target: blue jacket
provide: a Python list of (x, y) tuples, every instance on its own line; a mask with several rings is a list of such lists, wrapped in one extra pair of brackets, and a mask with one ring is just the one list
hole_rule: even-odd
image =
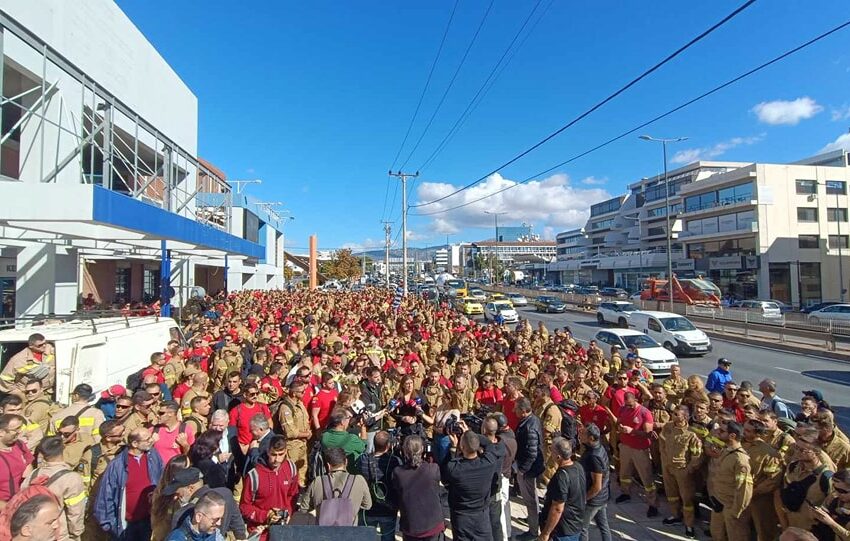
[(193, 531), (190, 526), (190, 521), (185, 521), (180, 527), (172, 531), (166, 539), (166, 541), (223, 541), (223, 537), (218, 529), (216, 529), (210, 533), (201, 533)]
[(718, 366), (708, 376), (705, 388), (708, 392), (716, 392), (723, 393), (726, 384), (730, 381), (732, 381), (732, 376), (731, 372)]
[[(128, 474), (128, 449), (125, 447), (109, 464), (102, 476), (93, 507), (93, 514), (97, 522), (104, 531), (116, 537), (121, 535), (124, 529), (124, 492)], [(163, 462), (161, 457), (155, 449), (151, 448), (146, 455), (149, 478), (155, 486), (159, 481), (163, 472)]]

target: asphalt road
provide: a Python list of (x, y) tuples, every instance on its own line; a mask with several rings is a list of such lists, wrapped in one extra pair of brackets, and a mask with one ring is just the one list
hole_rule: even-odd
[[(813, 355), (801, 355), (767, 347), (746, 345), (712, 338), (713, 351), (704, 357), (679, 357), (683, 375), (698, 374), (705, 376), (716, 367), (717, 358), (725, 357), (732, 361), (732, 374), (736, 383), (747, 379), (756, 387), (763, 378), (771, 378), (777, 382), (779, 396), (798, 412), (803, 390), (817, 389), (821, 391), (835, 413), (839, 425), (846, 433), (850, 427), (850, 363)], [(534, 326), (541, 320), (551, 330), (565, 326), (569, 327), (575, 337), (585, 343), (592, 338), (600, 328), (595, 318), (595, 312), (582, 313), (568, 312), (561, 314), (538, 313), (532, 308), (523, 307), (518, 309), (520, 317), (529, 319)]]

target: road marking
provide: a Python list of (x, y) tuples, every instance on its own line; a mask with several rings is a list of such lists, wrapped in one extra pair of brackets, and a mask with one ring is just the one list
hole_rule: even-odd
[(772, 368), (776, 369), (789, 372), (791, 372), (796, 374), (800, 374), (802, 373), (798, 371), (777, 366)]
[[(749, 347), (787, 354), (797, 354), (796, 352), (768, 346), (756, 344), (733, 340), (729, 340), (715, 337), (711, 339), (718, 341), (745, 347)], [(814, 354), (802, 354), (806, 357), (831, 362), (833, 363), (847, 365), (848, 361)]]

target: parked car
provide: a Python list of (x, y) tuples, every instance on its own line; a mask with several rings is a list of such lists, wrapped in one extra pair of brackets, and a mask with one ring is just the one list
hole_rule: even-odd
[(491, 293), (489, 296), (489, 300), (492, 301), (500, 301), (508, 300), (508, 296), (504, 294), (500, 293)]
[(629, 347), (635, 346), (639, 355), (647, 369), (656, 377), (663, 377), (669, 375), (671, 366), (678, 364), (678, 359), (674, 353), (664, 348), (656, 341), (645, 333), (632, 329), (607, 329), (596, 332), (595, 341), (605, 350), (610, 349), (610, 346), (617, 345), (624, 351), (628, 351)]
[(823, 321), (833, 321), (850, 322), (850, 304), (833, 304), (809, 313), (807, 317), (809, 322), (816, 325)]
[(598, 322), (601, 326), (608, 322), (623, 328), (628, 328), (631, 314), (639, 310), (637, 306), (630, 302), (626, 301), (606, 301), (598, 305), (596, 317)]
[(487, 302), (484, 307), (484, 316), (485, 320), (495, 320), (496, 316), (500, 314), (504, 319), (504, 323), (515, 323), (519, 321), (519, 316), (512, 304), (507, 300)]
[(732, 308), (736, 310), (754, 313), (767, 319), (777, 319), (783, 317), (780, 308), (775, 302), (762, 300), (744, 300)]
[(712, 351), (712, 345), (708, 336), (702, 331), (696, 328), (693, 323), (684, 316), (670, 312), (648, 311), (636, 311), (631, 314), (629, 324), (631, 328), (643, 332), (660, 343), (667, 349), (679, 355), (704, 355)]
[(626, 299), (629, 295), (627, 291), (621, 288), (609, 287), (605, 287), (600, 290), (599, 293), (602, 297), (609, 297), (613, 298)]
[(528, 301), (525, 296), (518, 293), (508, 293), (508, 298), (512, 303), (515, 307), (526, 306), (528, 305)]
[(566, 303), (556, 297), (550, 296), (540, 296), (536, 298), (534, 303), (537, 311), (540, 312), (553, 313), (551, 312), (562, 313), (566, 311)]
[(465, 297), (462, 301), (462, 312), (466, 315), (480, 315), (484, 313), (483, 305), (476, 299), (472, 297)]
[(837, 301), (827, 301), (825, 302), (817, 303), (810, 306), (806, 307), (801, 310), (801, 313), (809, 313), (820, 310), (829, 306), (836, 305), (841, 303)]
[(789, 304), (785, 303), (785, 302), (774, 299), (770, 299), (770, 302), (776, 303), (779, 308), (780, 308), (780, 312), (784, 314), (785, 313), (793, 311), (795, 309)]

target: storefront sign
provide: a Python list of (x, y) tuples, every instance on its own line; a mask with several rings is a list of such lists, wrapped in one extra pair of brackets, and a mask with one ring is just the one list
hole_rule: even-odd
[(742, 268), (741, 264), (742, 260), (741, 256), (726, 256), (722, 257), (714, 257), (709, 259), (709, 270), (738, 270)]
[(744, 256), (745, 268), (748, 269), (759, 269), (759, 256)]
[(694, 259), (683, 259), (685, 260), (673, 261), (673, 269), (677, 271), (694, 270), (695, 266), (695, 262)]

